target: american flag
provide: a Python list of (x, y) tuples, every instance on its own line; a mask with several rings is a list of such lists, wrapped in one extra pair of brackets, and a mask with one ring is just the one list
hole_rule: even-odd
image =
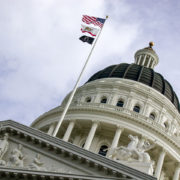
[(87, 24), (93, 24), (100, 27), (101, 28), (102, 28), (105, 21), (105, 19), (95, 17), (91, 16), (83, 15), (82, 21), (86, 23)]

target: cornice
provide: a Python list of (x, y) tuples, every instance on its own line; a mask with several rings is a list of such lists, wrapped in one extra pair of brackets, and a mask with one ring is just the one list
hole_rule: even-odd
[[(122, 180), (122, 179), (117, 177), (115, 178), (112, 177), (96, 176), (81, 175), (73, 174), (62, 173), (54, 172), (42, 171), (38, 171), (23, 169), (18, 169), (14, 168), (12, 169), (10, 168), (0, 167), (0, 177), (2, 178), (15, 179), (13, 178), (24, 179), (35, 179), (33, 178), (40, 179), (53, 179), (60, 180), (64, 179), (69, 180)], [(129, 179), (131, 178), (126, 178)]]

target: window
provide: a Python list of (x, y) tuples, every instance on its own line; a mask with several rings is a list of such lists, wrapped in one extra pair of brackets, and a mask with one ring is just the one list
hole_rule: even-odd
[(121, 107), (123, 107), (124, 103), (122, 100), (119, 100), (116, 105), (116, 106)]
[(153, 113), (151, 113), (149, 117), (150, 119), (154, 120), (155, 118), (155, 114)]
[(97, 153), (103, 156), (106, 156), (108, 150), (108, 146), (104, 145), (103, 144), (100, 148), (99, 152)]
[(107, 102), (107, 98), (105, 97), (104, 97), (101, 99), (101, 103), (106, 103)]
[(137, 104), (135, 107), (134, 105), (133, 111), (137, 112), (138, 114), (140, 112), (140, 108)]
[(85, 101), (88, 103), (91, 102), (91, 97), (87, 97)]
[(169, 127), (169, 125), (167, 121), (165, 123), (164, 121), (164, 126), (167, 130)]
[(83, 149), (85, 144), (85, 143), (84, 142), (81, 146)]

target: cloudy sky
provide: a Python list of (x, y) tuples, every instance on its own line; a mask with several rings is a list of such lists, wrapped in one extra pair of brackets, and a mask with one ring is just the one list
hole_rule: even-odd
[(180, 23), (179, 19), (180, 15), (180, 1), (176, 0), (151, 0), (147, 1), (143, 0), (46, 0), (0, 0), (0, 120), (12, 119), (28, 125), (41, 114), (59, 105), (67, 93), (72, 89), (90, 50), (91, 46), (82, 42), (78, 39), (82, 34), (80, 30), (82, 14), (85, 14), (104, 18), (107, 15), (109, 15), (99, 40), (81, 81), (80, 85), (87, 81), (90, 76), (96, 72), (112, 64), (117, 64), (123, 62), (132, 63), (134, 60), (134, 54), (137, 50), (148, 46), (149, 41), (155, 41), (154, 49), (160, 57), (160, 62), (154, 70), (160, 72), (172, 85), (179, 98), (180, 96), (180, 73), (179, 69), (180, 65)]

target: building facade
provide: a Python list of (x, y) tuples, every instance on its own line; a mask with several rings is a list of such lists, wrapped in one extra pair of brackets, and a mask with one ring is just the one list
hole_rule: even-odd
[[(30, 176), (26, 171), (26, 177), (37, 177), (34, 175), (37, 170), (43, 175), (40, 177), (49, 177), (48, 173), (59, 178), (96, 179), (142, 179), (179, 180), (180, 166), (180, 108), (177, 96), (169, 82), (164, 79), (162, 75), (154, 71), (154, 67), (158, 64), (159, 59), (152, 47), (154, 43), (150, 43), (148, 47), (138, 50), (135, 54), (135, 62), (132, 64), (123, 63), (116, 65), (112, 65), (96, 73), (82, 86), (78, 88), (67, 114), (59, 130), (56, 138), (52, 137), (55, 128), (61, 114), (66, 104), (70, 94), (66, 96), (61, 105), (45, 113), (39, 117), (32, 123), (31, 127), (26, 127), (11, 121), (6, 121), (2, 122), (1, 132), (3, 139), (0, 143), (12, 141), (12, 147), (2, 148), (1, 165), (2, 177), (6, 178), (11, 176), (2, 175), (7, 171), (13, 166), (15, 168), (12, 155), (13, 153), (12, 148), (18, 149), (21, 153), (22, 151), (19, 145), (23, 144), (24, 149), (29, 152), (31, 161), (20, 158), (24, 164), (19, 171), (22, 170), (21, 174), (25, 171), (29, 170)], [(58, 153), (58, 147), (60, 156), (56, 157), (53, 153)], [(21, 138), (21, 141), (14, 138), (13, 133), (18, 137), (17, 139)], [(51, 169), (47, 167), (49, 162)], [(43, 162), (39, 159), (43, 157)], [(29, 146), (26, 145), (29, 140)], [(33, 143), (36, 145), (32, 148)], [(58, 169), (63, 166), (62, 170)]]

